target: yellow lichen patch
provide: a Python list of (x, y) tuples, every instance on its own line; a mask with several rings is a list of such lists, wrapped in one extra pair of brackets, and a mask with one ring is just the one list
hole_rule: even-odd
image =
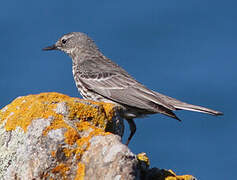
[(62, 163), (61, 163), (58, 165), (53, 169), (52, 168), (52, 173), (56, 174), (60, 174), (63, 178), (64, 180), (66, 177), (66, 172), (70, 169), (66, 164)]
[[(46, 119), (50, 116), (54, 118), (54, 121), (48, 129), (43, 133), (47, 134), (48, 131), (52, 129), (57, 129), (63, 127), (67, 127), (67, 125), (63, 119), (63, 115), (55, 112), (56, 107), (58, 102), (65, 102), (69, 109), (69, 113), (68, 118), (71, 119), (90, 120), (91, 123), (102, 128), (106, 128), (106, 123), (112, 119), (114, 113), (112, 104), (103, 103), (99, 103), (91, 101), (89, 101), (92, 105), (88, 104), (88, 102), (77, 98), (72, 98), (68, 96), (62, 94), (56, 93), (43, 93), (36, 95), (30, 95), (22, 97), (17, 98), (2, 111), (0, 111), (0, 122), (7, 121), (5, 126), (6, 130), (13, 130), (17, 127), (21, 127), (25, 132), (33, 119), (42, 118)], [(92, 106), (95, 105), (96, 107)]]
[(76, 180), (83, 180), (85, 175), (85, 165), (81, 163), (78, 163), (77, 173), (75, 179)]
[(168, 170), (168, 172), (172, 174), (172, 175), (165, 178), (165, 180), (192, 180), (195, 178), (191, 175), (183, 175), (179, 176), (175, 174), (172, 170)]
[(76, 148), (71, 149), (67, 148), (63, 148), (63, 151), (66, 157), (69, 157), (76, 153)]
[(137, 156), (137, 159), (140, 161), (145, 163), (148, 168), (150, 166), (150, 162), (148, 157), (147, 157), (146, 153), (142, 152), (143, 153), (139, 153)]
[(51, 154), (52, 157), (56, 157), (56, 151), (52, 151)]
[(90, 142), (89, 142), (92, 137), (99, 135), (103, 136), (111, 134), (112, 133), (106, 132), (105, 133), (102, 129), (98, 128), (95, 127), (88, 122), (81, 122), (76, 124), (78, 130), (80, 131), (84, 131), (88, 133), (88, 135), (78, 139), (76, 142), (77, 144), (77, 149), (76, 151), (77, 159), (80, 159), (82, 154), (89, 148)]
[(43, 135), (47, 135), (47, 133), (51, 130), (53, 130), (63, 128), (69, 128), (71, 127), (67, 125), (69, 124), (65, 123), (66, 122), (62, 119), (64, 118), (54, 118), (53, 122), (52, 120), (50, 126), (46, 127), (43, 132)]
[(38, 95), (30, 95), (22, 97), (15, 99), (12, 103), (8, 105), (5, 111), (0, 111), (0, 118), (2, 123), (5, 119), (6, 121), (7, 119), (5, 127), (6, 131), (13, 130), (17, 127), (21, 127), (25, 132), (33, 119), (41, 118), (45, 118), (45, 119), (51, 116), (52, 116), (57, 119), (62, 119), (62, 115), (55, 113), (54, 109), (56, 108), (56, 104), (54, 104), (63, 100), (63, 99), (67, 99), (70, 97), (61, 94), (55, 93), (42, 93)]
[[(69, 105), (69, 110), (70, 114), (69, 115), (69, 119), (79, 119), (83, 121), (88, 121), (88, 120), (93, 124), (104, 129), (105, 129), (108, 120), (109, 121), (111, 121), (114, 114), (113, 107), (113, 105), (112, 104), (100, 103), (89, 101), (92, 104), (96, 105), (98, 107), (95, 107), (87, 105), (87, 106), (82, 103), (78, 103), (73, 105), (74, 106)], [(106, 122), (105, 120), (106, 118), (107, 120)]]
[(87, 122), (78, 122), (80, 123), (76, 123), (76, 126), (79, 131), (84, 131), (91, 130), (90, 134), (89, 135), (89, 136), (100, 135), (105, 135), (112, 134), (108, 132), (104, 132), (104, 130), (100, 128), (96, 128), (95, 126), (91, 125), (91, 123)]
[(64, 134), (65, 138), (65, 142), (70, 145), (72, 145), (76, 142), (79, 137), (79, 136), (76, 130), (72, 128), (68, 128), (68, 129)]
[[(114, 105), (111, 103), (107, 103), (101, 102), (103, 103), (99, 103), (102, 105), (105, 112), (107, 118), (110, 120), (113, 118), (114, 114)], [(97, 101), (97, 106), (99, 104)]]

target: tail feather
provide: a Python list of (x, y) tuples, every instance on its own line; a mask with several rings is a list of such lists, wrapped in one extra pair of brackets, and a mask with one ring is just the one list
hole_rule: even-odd
[(174, 107), (178, 110), (185, 110), (194, 111), (198, 112), (205, 113), (213, 115), (223, 115), (223, 113), (218, 111), (217, 111), (207, 108), (195, 105), (190, 104), (183, 102), (182, 102), (178, 100), (164, 95), (159, 93), (155, 92), (157, 95), (169, 104)]
[(173, 107), (172, 109), (169, 109), (163, 106), (158, 104), (151, 101), (147, 103), (149, 104), (149, 106), (153, 107), (151, 108), (158, 110), (155, 112), (160, 113), (175, 119), (179, 121), (181, 121), (172, 110), (177, 110)]
[(205, 113), (213, 115), (223, 115), (223, 113), (218, 111), (213, 110), (208, 108), (203, 107), (189, 104), (181, 105), (183, 104), (178, 105), (180, 104), (174, 104), (174, 107), (178, 109), (176, 110), (186, 110), (198, 112)]
[(170, 109), (170, 111), (162, 112), (159, 113), (166, 115), (175, 119), (179, 121), (182, 121), (175, 115), (177, 114), (173, 113)]

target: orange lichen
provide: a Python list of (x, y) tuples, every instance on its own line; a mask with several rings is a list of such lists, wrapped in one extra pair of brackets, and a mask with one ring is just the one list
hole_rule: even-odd
[(76, 141), (77, 145), (77, 151), (76, 149), (77, 158), (80, 159), (82, 154), (88, 149), (90, 144), (89, 142), (92, 137), (99, 135), (103, 136), (111, 134), (112, 133), (106, 132), (105, 132), (101, 129), (91, 125), (89, 122), (81, 122), (76, 124), (78, 130), (81, 131), (89, 131), (88, 135), (80, 138)]
[(189, 175), (184, 175), (178, 176), (171, 170), (166, 171), (171, 174), (169, 175), (171, 176), (168, 176), (164, 179), (167, 180), (192, 180), (193, 178), (193, 176)]
[(52, 151), (51, 154), (52, 157), (56, 157), (56, 151)]
[(85, 165), (81, 163), (78, 163), (77, 173), (75, 179), (76, 180), (83, 180), (85, 175)]
[(52, 121), (51, 122), (50, 126), (46, 127), (43, 132), (43, 135), (47, 135), (47, 133), (51, 130), (53, 130), (63, 128), (69, 128), (71, 127), (67, 125), (69, 124), (65, 123), (65, 121), (61, 118), (56, 118)]
[[(6, 121), (5, 127), (7, 131), (13, 130), (17, 127), (21, 127), (25, 131), (27, 131), (27, 127), (30, 125), (32, 120), (35, 119), (42, 118), (46, 119), (52, 116), (54, 120), (49, 128), (43, 133), (47, 134), (48, 131), (52, 129), (57, 129), (63, 127), (68, 127), (66, 123), (65, 123), (63, 119), (63, 115), (55, 112), (56, 106), (57, 108), (57, 103), (61, 102), (65, 102), (69, 108), (69, 112), (68, 119), (75, 119), (86, 120), (91, 119), (91, 123), (98, 126), (102, 128), (106, 128), (106, 123), (105, 118), (108, 122), (112, 119), (113, 115), (113, 105), (106, 103), (100, 103), (89, 101), (92, 105), (84, 103), (82, 102), (87, 102), (78, 98), (72, 98), (68, 96), (61, 94), (52, 92), (54, 93), (43, 93), (36, 95), (30, 95), (22, 97), (17, 98), (10, 104), (4, 108), (4, 111), (0, 111), (0, 122)], [(93, 104), (97, 106), (93, 108)]]
[(79, 139), (79, 136), (76, 130), (72, 128), (68, 128), (68, 130), (64, 133), (65, 141), (67, 144), (72, 145)]
[(17, 127), (21, 127), (25, 132), (33, 119), (42, 118), (46, 119), (51, 116), (55, 118), (62, 119), (62, 115), (61, 114), (57, 114), (54, 110), (56, 107), (56, 103), (61, 101), (61, 100), (69, 98), (70, 97), (61, 94), (55, 93), (42, 93), (38, 95), (29, 95), (24, 97), (20, 97), (16, 99), (10, 104), (7, 106), (5, 111), (1, 112), (0, 113), (0, 118), (2, 123), (5, 119), (6, 121), (7, 119), (5, 127), (6, 131), (13, 130)]
[(53, 170), (52, 168), (52, 173), (56, 174), (60, 174), (60, 177), (61, 175), (63, 179), (66, 179), (66, 172), (70, 169), (66, 164), (62, 163), (58, 164)]
[[(91, 101), (87, 101), (90, 102), (92, 105), (92, 106), (81, 103), (74, 104), (73, 106), (69, 106), (69, 110), (70, 114), (69, 115), (69, 119), (79, 119), (83, 121), (87, 121), (88, 120), (93, 124), (99, 127), (104, 129), (106, 126), (107, 125), (105, 120), (106, 118), (109, 122), (111, 120), (114, 115), (114, 109), (113, 111), (114, 106), (112, 104), (104, 103), (100, 103)], [(93, 107), (93, 105), (93, 104), (97, 106), (98, 107)]]
[[(80, 137), (76, 136), (78, 137), (73, 140), (73, 142), (76, 142), (77, 146), (74, 148), (68, 149), (70, 148), (63, 148), (63, 151), (66, 157), (71, 157), (72, 155), (76, 155), (76, 159), (79, 160), (85, 151), (89, 148), (90, 142), (89, 142), (91, 138), (97, 135), (102, 135), (102, 136), (110, 134), (109, 132), (105, 132), (101, 129), (91, 125), (89, 122), (81, 122), (76, 124), (78, 131), (87, 131), (89, 135), (78, 138)], [(77, 173), (75, 179), (78, 180), (83, 180), (85, 175), (85, 165), (81, 163), (78, 163)], [(61, 174), (65, 179), (65, 170), (67, 170), (68, 169), (63, 168), (67, 166), (59, 165), (55, 168), (54, 168), (52, 172), (55, 173), (61, 173)], [(71, 130), (68, 130), (66, 134), (70, 134), (70, 133), (74, 134), (76, 133)], [(69, 135), (66, 136), (70, 137)]]
[(148, 168), (150, 166), (150, 162), (148, 157), (147, 157), (146, 153), (142, 152), (143, 153), (139, 153), (137, 156), (137, 159), (141, 162), (145, 163)]
[(63, 151), (66, 157), (69, 157), (76, 153), (76, 148), (63, 148)]

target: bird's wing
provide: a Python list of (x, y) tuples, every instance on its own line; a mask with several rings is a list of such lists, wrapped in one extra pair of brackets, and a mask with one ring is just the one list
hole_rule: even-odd
[(139, 83), (127, 74), (123, 74), (115, 71), (111, 72), (98, 72), (91, 74), (90, 73), (86, 74), (85, 73), (80, 75), (80, 79), (86, 88), (90, 90), (103, 96), (104, 97), (119, 103), (122, 104), (152, 111), (153, 112), (159, 112), (163, 109), (166, 108), (170, 110), (177, 110), (173, 106), (167, 103), (153, 92)]

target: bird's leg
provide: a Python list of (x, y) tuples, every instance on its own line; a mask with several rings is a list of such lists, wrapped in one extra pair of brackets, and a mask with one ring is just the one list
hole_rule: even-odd
[(129, 125), (130, 130), (130, 134), (126, 143), (127, 146), (129, 143), (136, 131), (136, 124), (135, 124), (133, 119), (126, 119)]

